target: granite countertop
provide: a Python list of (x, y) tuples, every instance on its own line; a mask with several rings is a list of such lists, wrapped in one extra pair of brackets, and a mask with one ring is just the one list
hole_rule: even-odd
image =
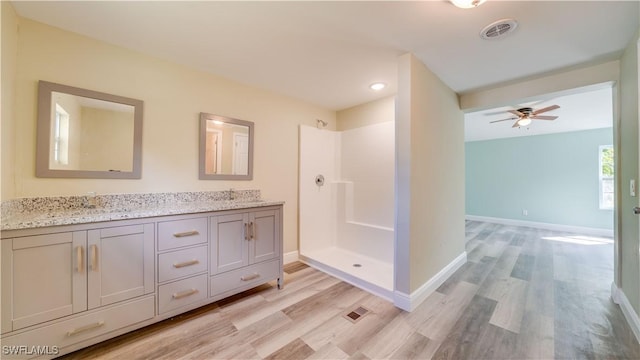
[(188, 214), (237, 209), (241, 209), (281, 205), (285, 202), (267, 200), (249, 197), (236, 200), (220, 199), (208, 201), (191, 201), (167, 202), (144, 204), (134, 203), (129, 206), (125, 204), (116, 207), (100, 206), (95, 208), (75, 207), (68, 208), (52, 206), (25, 211), (24, 209), (3, 214), (0, 227), (1, 231), (37, 228), (55, 226), (92, 223), (128, 219), (133, 219), (172, 215)]

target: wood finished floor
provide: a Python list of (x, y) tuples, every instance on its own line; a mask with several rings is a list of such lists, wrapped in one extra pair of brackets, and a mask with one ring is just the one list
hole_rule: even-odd
[[(609, 241), (544, 230), (467, 221), (466, 226), (468, 262), (412, 313), (401, 311), (388, 302), (300, 263), (285, 266), (285, 289), (278, 291), (273, 284), (265, 285), (177, 317), (64, 356), (68, 359), (358, 359), (607, 359), (615, 358), (640, 359), (640, 349), (619, 308), (610, 300), (610, 287), (613, 276), (613, 244)], [(354, 324), (342, 316), (360, 305), (372, 311)]]

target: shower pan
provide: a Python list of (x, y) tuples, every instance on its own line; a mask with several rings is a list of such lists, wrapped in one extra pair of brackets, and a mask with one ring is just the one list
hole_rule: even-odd
[(394, 206), (394, 122), (386, 122), (339, 132), (307, 126), (300, 126), (300, 170), (299, 175), (300, 197), (300, 259), (311, 266), (391, 301), (393, 296)]

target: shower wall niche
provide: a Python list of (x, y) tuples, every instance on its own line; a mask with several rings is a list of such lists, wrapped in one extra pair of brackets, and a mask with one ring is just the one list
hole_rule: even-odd
[[(395, 166), (394, 121), (389, 121), (342, 131), (334, 131), (305, 126), (300, 126), (300, 205), (300, 259), (313, 266), (378, 295), (391, 299), (393, 290), (394, 228), (394, 172)], [(315, 180), (318, 175), (324, 176), (324, 184), (318, 185)]]

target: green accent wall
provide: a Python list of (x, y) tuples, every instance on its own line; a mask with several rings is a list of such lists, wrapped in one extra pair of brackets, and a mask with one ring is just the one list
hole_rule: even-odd
[[(471, 215), (584, 227), (604, 229), (613, 229), (613, 210), (599, 210), (599, 181), (598, 163), (599, 145), (613, 145), (613, 135), (612, 128), (605, 128), (575, 132), (470, 142), (465, 143), (466, 169), (466, 214)], [(523, 215), (523, 209), (527, 209), (528, 215)]]

